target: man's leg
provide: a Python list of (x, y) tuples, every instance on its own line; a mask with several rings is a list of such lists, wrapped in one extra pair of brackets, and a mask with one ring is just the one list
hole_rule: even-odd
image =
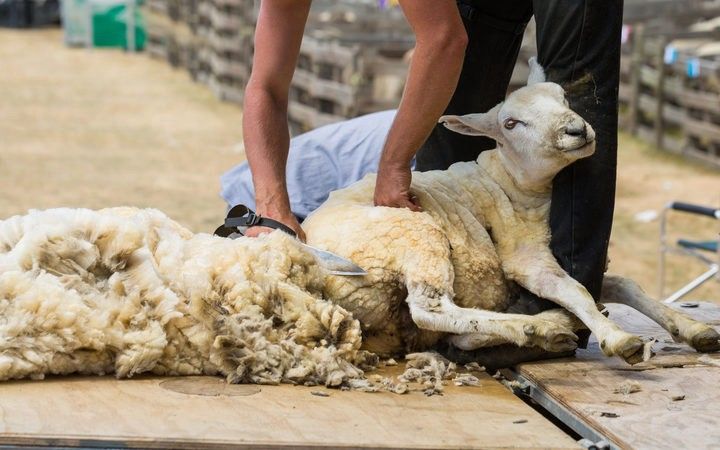
[[(482, 0), (458, 0), (458, 6), (468, 33), (469, 41), (464, 64), (458, 86), (445, 114), (460, 115), (487, 111), (504, 100), (522, 40), (525, 27), (532, 14), (532, 0), (508, 0), (501, 2)], [(435, 127), (430, 137), (417, 154), (416, 170), (422, 171), (433, 170), (444, 170), (455, 162), (476, 160), (481, 151), (494, 148), (495, 142), (489, 138), (465, 136), (455, 133), (440, 125)]]
[[(460, 115), (487, 111), (504, 100), (512, 73), (516, 62), (526, 25), (532, 15), (532, 0), (508, 0), (501, 2), (461, 0), (458, 4), (469, 36), (469, 43), (463, 68), (457, 89), (445, 113)], [(442, 126), (437, 126), (417, 155), (416, 169), (421, 171), (445, 169), (455, 162), (475, 160), (482, 151), (496, 147), (492, 139), (466, 136), (454, 133)], [(541, 349), (522, 348), (515, 346), (498, 346), (467, 352), (449, 346), (437, 349), (452, 359), (463, 361), (480, 361), (483, 365), (494, 368), (507, 367), (530, 360), (571, 355), (573, 352), (553, 354)], [(549, 302), (539, 299), (528, 293), (521, 299), (515, 299), (510, 312), (533, 314), (557, 306)]]
[(623, 0), (534, 0), (534, 10), (537, 23), (538, 59), (545, 69), (549, 80), (565, 86), (571, 107), (593, 126), (597, 137), (597, 151), (592, 157), (578, 161), (560, 173), (554, 182), (550, 221), (552, 235), (551, 248), (563, 268), (586, 287), (595, 299), (599, 299), (613, 217), (616, 177), (619, 67)]
[[(620, 31), (622, 20), (622, 0), (534, 0), (533, 11), (537, 19), (539, 60), (546, 69), (550, 81), (559, 82), (567, 88), (571, 106), (593, 125), (597, 134), (598, 144), (597, 153), (592, 158), (580, 161), (561, 173), (555, 180), (551, 217), (552, 247), (555, 255), (565, 269), (588, 288), (593, 297), (598, 298), (607, 254), (614, 202), (617, 137), (617, 95), (619, 72)], [(502, 72), (496, 63), (514, 64), (521, 37), (516, 41), (506, 35), (503, 42), (483, 38), (485, 33), (501, 37), (494, 28), (484, 29), (475, 24), (469, 32), (472, 47), (480, 52), (468, 55), (458, 88), (448, 109), (448, 114), (462, 114), (485, 111), (503, 99), (511, 72)], [(418, 170), (444, 169), (455, 161), (474, 159), (489, 144), (473, 138), (457, 138), (443, 128), (437, 128), (418, 155)], [(511, 312), (534, 314), (552, 305), (524, 292), (510, 308)], [(474, 352), (473, 357), (483, 356), (489, 360), (498, 359), (508, 349), (494, 348)], [(522, 13), (526, 13), (526, 4), (510, 0), (502, 3)], [(515, 358), (506, 354), (501, 365), (512, 365)], [(497, 7), (498, 2), (484, 2), (487, 8)], [(548, 353), (540, 352), (535, 358), (548, 357)]]
[[(545, 69), (549, 80), (564, 85), (570, 106), (594, 127), (597, 138), (596, 153), (591, 157), (578, 161), (558, 174), (554, 181), (550, 218), (551, 248), (560, 265), (574, 278), (584, 285), (595, 299), (599, 299), (607, 258), (607, 253), (613, 217), (616, 177), (619, 71), (623, 0), (534, 0), (534, 9), (537, 25), (538, 59)], [(589, 336), (588, 332), (579, 334), (581, 347), (585, 347)]]

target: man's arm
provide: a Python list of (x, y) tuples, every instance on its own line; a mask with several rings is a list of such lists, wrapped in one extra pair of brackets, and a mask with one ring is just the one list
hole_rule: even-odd
[[(252, 172), (258, 214), (277, 220), (294, 229), (303, 241), (304, 234), (295, 216), (291, 213), (286, 184), (285, 173), (289, 145), (288, 120), (287, 116), (289, 87), (297, 61), (305, 24), (308, 16), (311, 0), (262, 0), (255, 35), (255, 54), (252, 73), (245, 91), (243, 130), (247, 158)], [(248, 230), (248, 235), (254, 236), (269, 230), (257, 227)]]
[(416, 36), (416, 45), (402, 100), (385, 145), (380, 163), (374, 199), (375, 204), (381, 206), (406, 207), (416, 211), (421, 210), (410, 194), (411, 171), (410, 166), (411, 159), (428, 137), (447, 106), (457, 85), (461, 70), (468, 39), (455, 0), (400, 0), (400, 4)]

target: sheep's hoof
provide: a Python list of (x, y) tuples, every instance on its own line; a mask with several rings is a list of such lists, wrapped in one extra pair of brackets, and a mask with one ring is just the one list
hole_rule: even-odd
[(600, 341), (600, 346), (605, 355), (610, 356), (618, 356), (622, 358), (629, 364), (633, 365), (643, 361), (644, 351), (644, 343), (642, 339), (638, 337), (622, 331), (618, 331), (617, 333)]
[(719, 351), (720, 349), (720, 334), (714, 329), (708, 326), (700, 332), (693, 335), (690, 344), (693, 348), (699, 352), (704, 353)]
[(570, 329), (552, 322), (546, 321), (538, 321), (531, 324), (524, 324), (523, 331), (530, 341), (526, 345), (539, 347), (550, 352), (564, 352), (571, 351), (577, 348), (577, 337)]
[(578, 338), (573, 332), (567, 331), (551, 331), (546, 334), (545, 339), (544, 349), (551, 352), (566, 352), (575, 350), (578, 346), (577, 342)]
[(631, 337), (621, 342), (616, 352), (617, 355), (622, 357), (628, 364), (633, 365), (644, 361), (644, 342), (638, 336), (629, 336)]

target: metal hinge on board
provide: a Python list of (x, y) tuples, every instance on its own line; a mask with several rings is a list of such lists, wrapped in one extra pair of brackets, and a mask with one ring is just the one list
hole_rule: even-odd
[(563, 423), (579, 435), (584, 438), (577, 442), (583, 448), (597, 450), (618, 450), (618, 446), (614, 444), (604, 436), (597, 430), (593, 429), (585, 420), (566, 408), (528, 379), (516, 372), (511, 370), (503, 370), (502, 373), (506, 379), (503, 383), (517, 396), (530, 398), (549, 414)]
[(597, 442), (594, 442), (589, 439), (584, 438), (578, 441), (578, 443), (582, 448), (590, 450), (610, 450), (611, 448), (610, 443), (604, 440), (601, 440)]

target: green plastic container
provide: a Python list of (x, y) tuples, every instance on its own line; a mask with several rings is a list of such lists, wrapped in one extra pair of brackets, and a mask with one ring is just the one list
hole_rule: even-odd
[(142, 0), (62, 0), (62, 15), (65, 41), (67, 45), (74, 46), (99, 47), (112, 47), (139, 50), (144, 48), (146, 40), (145, 24), (139, 6)]

